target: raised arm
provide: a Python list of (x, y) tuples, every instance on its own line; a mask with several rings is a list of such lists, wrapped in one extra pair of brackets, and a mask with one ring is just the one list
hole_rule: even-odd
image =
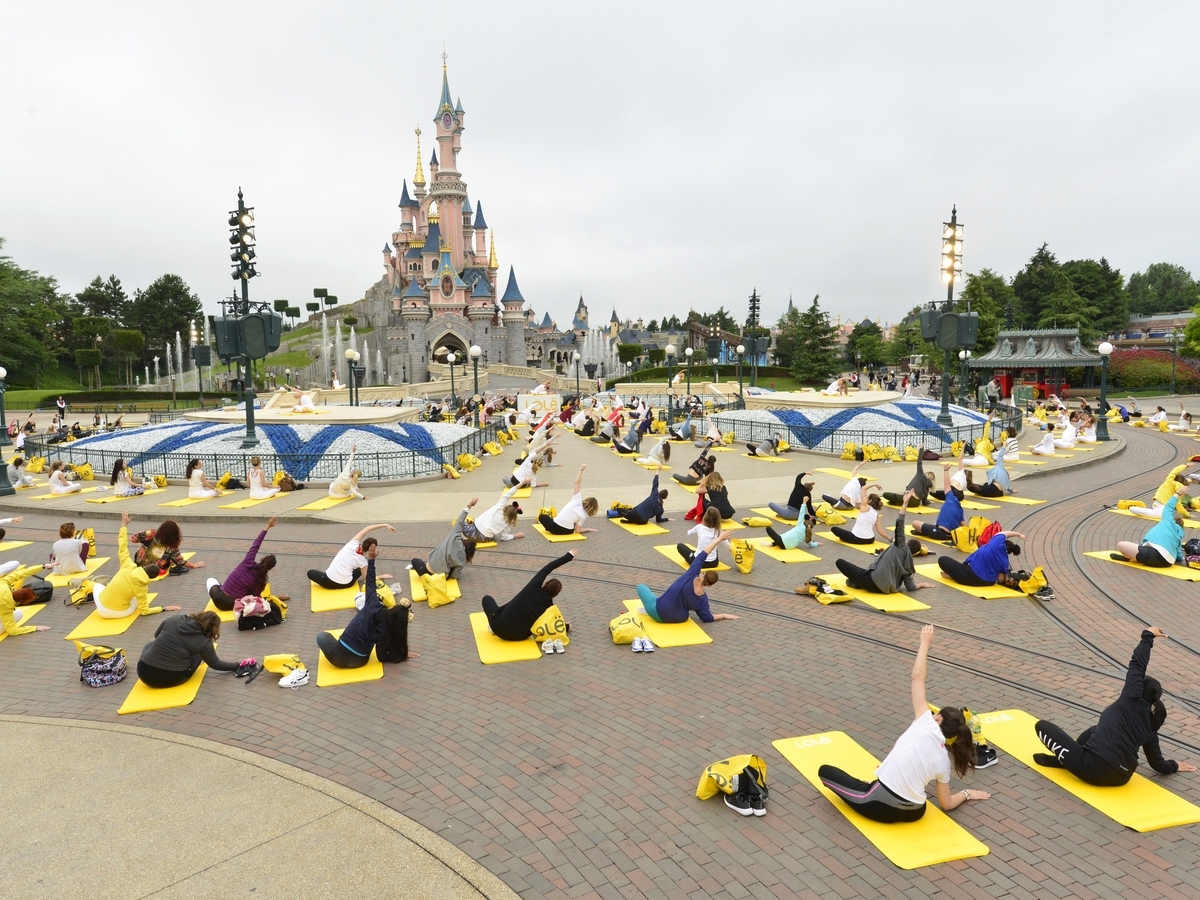
[(262, 543), (266, 536), (268, 531), (277, 524), (278, 520), (276, 517), (272, 517), (268, 522), (264, 528), (253, 542), (244, 558), (244, 562), (254, 563)]
[(390, 533), (395, 533), (395, 528), (389, 524), (384, 523), (369, 526), (359, 531), (352, 539), (357, 542), (361, 542), (367, 535), (376, 530), (383, 529), (387, 529)]
[(587, 467), (587, 463), (581, 465), (578, 471), (577, 476), (574, 482), (573, 491), (574, 494), (579, 494), (581, 491), (583, 476), (585, 470)]
[(893, 541), (894, 545), (898, 547), (904, 544), (906, 539), (904, 527), (905, 523), (905, 512), (908, 502), (915, 493), (911, 490), (905, 492), (901, 505), (901, 511), (897, 516), (894, 525), (894, 534)]
[(943, 492), (947, 494), (951, 491), (951, 478), (950, 474), (951, 464), (946, 462), (943, 466)]
[(540, 588), (551, 572), (575, 559), (575, 551), (569, 551), (561, 557), (549, 563), (536, 573), (527, 585), (527, 589), (533, 589)]
[(929, 711), (926, 695), (926, 675), (928, 651), (933, 642), (935, 628), (931, 625), (925, 625), (922, 629), (920, 637), (920, 644), (911, 676), (911, 689), (914, 717), (919, 718)]
[(1140, 641), (1134, 651), (1127, 671), (1127, 675), (1122, 695), (1123, 699), (1138, 699), (1142, 697), (1145, 676), (1155, 637), (1168, 637), (1160, 627), (1155, 626), (1142, 631)]
[(356, 444), (352, 446), (347, 463), (342, 472), (342, 476), (348, 478), (353, 470), (354, 457), (357, 449)]

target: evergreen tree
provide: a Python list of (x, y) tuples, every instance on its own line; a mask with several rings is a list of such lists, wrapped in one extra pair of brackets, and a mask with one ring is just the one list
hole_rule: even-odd
[(893, 327), (891, 339), (885, 344), (885, 353), (888, 363), (898, 365), (908, 360), (911, 356), (927, 352), (927, 346), (922, 337), (919, 317), (920, 307), (914, 307), (902, 322)]
[(794, 360), (798, 343), (800, 319), (800, 312), (791, 306), (780, 318), (775, 326), (779, 333), (776, 342), (774, 353), (776, 364), (781, 367), (790, 369)]
[(831, 324), (828, 313), (819, 308), (819, 295), (816, 295), (808, 309), (798, 315), (796, 342), (791, 365), (792, 374), (799, 381), (809, 383), (824, 382), (841, 370), (837, 329)]
[(1192, 277), (1190, 272), (1181, 266), (1163, 262), (1150, 265), (1144, 273), (1136, 273), (1130, 276), (1128, 287), (1131, 312), (1141, 315), (1151, 315), (1188, 310), (1200, 303), (1200, 286)]
[(186, 336), (193, 322), (201, 318), (202, 310), (199, 298), (179, 275), (166, 274), (156, 280), (144, 290), (139, 289), (130, 303), (125, 323), (134, 325), (142, 331), (145, 337), (146, 354), (151, 355), (158, 353), (165, 347), (174, 347), (176, 331)]
[(1093, 345), (1100, 333), (1095, 323), (1099, 315), (1099, 308), (1092, 306), (1075, 289), (1067, 276), (1059, 272), (1056, 277), (1056, 290), (1044, 299), (1041, 317), (1037, 324), (1037, 328), (1077, 328), (1084, 343)]
[(106, 282), (99, 275), (91, 281), (85, 289), (76, 295), (76, 300), (82, 308), (81, 312), (86, 316), (107, 318), (119, 323), (124, 320), (128, 299), (118, 278), (111, 274)]
[(994, 346), (1008, 306), (1012, 303), (1015, 311), (1017, 296), (1004, 277), (987, 268), (977, 273), (969, 274), (966, 282), (955, 303), (955, 310), (966, 311), (969, 305), (971, 310), (979, 313), (978, 342), (972, 353), (979, 355), (989, 352)]
[[(864, 365), (870, 362), (880, 362), (878, 358), (869, 359), (858, 347), (859, 341), (869, 336), (875, 336), (879, 342), (878, 346), (882, 348), (882, 330), (878, 324), (867, 317), (855, 324), (848, 338), (847, 343), (844, 349), (844, 354), (847, 365), (854, 367), (857, 354), (859, 362)], [(879, 349), (872, 345), (873, 353), (878, 354)]]
[(1043, 244), (1035, 253), (1026, 265), (1012, 280), (1012, 288), (1017, 298), (1016, 319), (1017, 327), (1027, 329), (1038, 327), (1045, 299), (1057, 289), (1056, 275), (1060, 272), (1060, 266), (1054, 254), (1048, 250), (1048, 244)]
[(1092, 306), (1098, 308), (1099, 312), (1095, 325), (1101, 336), (1123, 331), (1128, 323), (1130, 308), (1129, 293), (1125, 286), (1125, 281), (1119, 270), (1113, 270), (1107, 260), (1103, 257), (1098, 261), (1089, 259), (1073, 260), (1063, 264), (1062, 271), (1071, 281), (1073, 288)]
[[(63, 350), (60, 335), (69, 329), (63, 322), (66, 305), (59, 295), (56, 281), (35, 272), (21, 269), (9, 257), (0, 255), (0, 341), (9, 384), (37, 387), (42, 374), (56, 366), (56, 352)], [(5, 241), (0, 237), (0, 250)]]

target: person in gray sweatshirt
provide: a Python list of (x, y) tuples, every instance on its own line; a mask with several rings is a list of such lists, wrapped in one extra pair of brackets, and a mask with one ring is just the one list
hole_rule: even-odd
[[(847, 560), (840, 558), (834, 561), (850, 588), (884, 594), (896, 593), (902, 589), (909, 591), (934, 587), (932, 583), (918, 583), (914, 581), (915, 569), (913, 554), (921, 552), (922, 544), (914, 538), (905, 539), (904, 528), (904, 514), (900, 513), (896, 518), (893, 543), (877, 557), (870, 567), (864, 569)], [(910, 489), (903, 496), (902, 508), (906, 508), (914, 492)]]
[(174, 687), (188, 680), (203, 661), (211, 668), (220, 671), (235, 671), (240, 663), (223, 661), (216, 654), (215, 641), (220, 635), (220, 619), (216, 612), (202, 611), (195, 614), (174, 616), (164, 620), (156, 630), (154, 640), (145, 645), (137, 665), (137, 677), (150, 688)]
[(458, 579), (466, 564), (472, 563), (476, 548), (476, 541), (463, 536), (465, 520), (471, 508), (478, 502), (478, 498), (472, 498), (467, 506), (459, 514), (449, 535), (431, 552), (427, 563), (419, 558), (412, 558), (411, 567), (419, 575), (445, 573), (449, 579)]

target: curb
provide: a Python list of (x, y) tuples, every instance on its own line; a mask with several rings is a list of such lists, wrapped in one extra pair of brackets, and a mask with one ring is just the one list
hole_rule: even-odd
[(464, 880), (483, 897), (492, 900), (519, 900), (519, 895), (506, 885), (496, 876), (445, 839), (385, 805), (332, 781), (255, 753), (204, 739), (146, 728), (81, 720), (0, 714), (0, 723), (27, 724), (113, 732), (172, 743), (211, 753), (255, 767), (324, 795), (374, 819), (420, 848)]
[(1044, 469), (1028, 472), (1023, 470), (1019, 473), (1022, 479), (1045, 477), (1059, 473), (1069, 472), (1094, 466), (1115, 458), (1124, 453), (1128, 445), (1126, 440), (1121, 437), (1115, 437), (1108, 442), (1118, 445), (1113, 451), (1097, 457), (1093, 456), (1083, 460), (1051, 469)]

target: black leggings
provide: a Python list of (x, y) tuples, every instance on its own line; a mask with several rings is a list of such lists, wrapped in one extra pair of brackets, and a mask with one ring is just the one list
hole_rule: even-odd
[(1004, 496), (1004, 490), (993, 482), (989, 482), (981, 485), (972, 483), (968, 485), (968, 489), (973, 495), (989, 498), (995, 498)]
[[(687, 544), (680, 543), (676, 545), (677, 551), (689, 566), (694, 560), (697, 551), (693, 551)], [(702, 569), (710, 569), (715, 568), (720, 564), (719, 559), (715, 551), (714, 551), (711, 557), (706, 560), (701, 566)]]
[(191, 657), (189, 668), (182, 670), (165, 670), (147, 664), (139, 660), (137, 667), (138, 678), (149, 687), (158, 689), (174, 687), (184, 683), (192, 676), (202, 661), (198, 654)]
[(310, 581), (315, 584), (329, 590), (341, 590), (352, 586), (356, 584), (361, 576), (362, 572), (361, 568), (355, 568), (353, 572), (352, 582), (341, 584), (333, 581), (329, 578), (324, 570), (311, 569), (307, 572), (307, 576)]
[(622, 442), (615, 439), (613, 441), (613, 447), (619, 454), (626, 455), (633, 454), (639, 451), (637, 447), (631, 448)]
[(678, 483), (689, 486), (695, 486), (699, 484), (701, 477), (694, 474), (694, 470), (689, 470), (689, 474), (685, 475), (676, 475), (672, 476)]
[(835, 560), (835, 564), (838, 569), (845, 577), (848, 586), (855, 589), (878, 593), (883, 593), (874, 582), (869, 571), (841, 558)]
[(1087, 748), (1082, 742), (1092, 733), (1091, 727), (1080, 735), (1080, 741), (1073, 739), (1057, 725), (1040, 719), (1034, 727), (1038, 737), (1056, 759), (1055, 767), (1065, 768), (1085, 782), (1098, 786), (1123, 786), (1131, 779), (1133, 771), (1123, 771)]
[(320, 650), (331, 664), (339, 668), (358, 668), (366, 665), (369, 660), (369, 655), (361, 656), (351, 651), (329, 632), (323, 631), (317, 635), (317, 644)]
[(938, 564), (944, 574), (956, 583), (966, 586), (990, 586), (996, 583), (981, 578), (964, 562), (941, 554), (937, 559)]
[(940, 526), (923, 523), (918, 527), (914, 526), (914, 531), (925, 537), (939, 541), (948, 542), (952, 540), (952, 536), (950, 532)]
[(840, 497), (836, 498), (826, 494), (822, 494), (822, 499), (837, 509), (842, 510), (851, 509), (853, 508), (852, 504), (848, 503), (845, 499)]
[(575, 434), (580, 436), (591, 437), (595, 435), (595, 424), (593, 420), (589, 420), (579, 429), (575, 429)]
[(1146, 542), (1139, 545), (1135, 560), (1139, 564), (1149, 567), (1171, 567), (1173, 563), (1166, 560), (1160, 552)]
[(832, 526), (831, 531), (838, 539), (846, 543), (852, 544), (869, 545), (875, 542), (874, 536), (863, 538), (853, 534), (853, 532), (840, 526)]
[(623, 512), (620, 517), (623, 522), (638, 525), (643, 525), (648, 524), (648, 519), (637, 512), (636, 508), (632, 508)]
[(834, 766), (822, 764), (817, 773), (823, 784), (861, 815), (878, 822), (889, 823), (912, 822), (923, 817), (927, 806), (925, 802), (916, 804), (898, 796), (877, 780), (869, 783), (856, 778)]
[(226, 594), (219, 584), (213, 586), (209, 592), (210, 599), (216, 608), (223, 611), (233, 611), (235, 599)]
[(546, 513), (541, 513), (538, 518), (538, 523), (549, 533), (555, 535), (568, 535), (574, 533), (575, 529), (562, 526), (555, 522), (553, 517)]

